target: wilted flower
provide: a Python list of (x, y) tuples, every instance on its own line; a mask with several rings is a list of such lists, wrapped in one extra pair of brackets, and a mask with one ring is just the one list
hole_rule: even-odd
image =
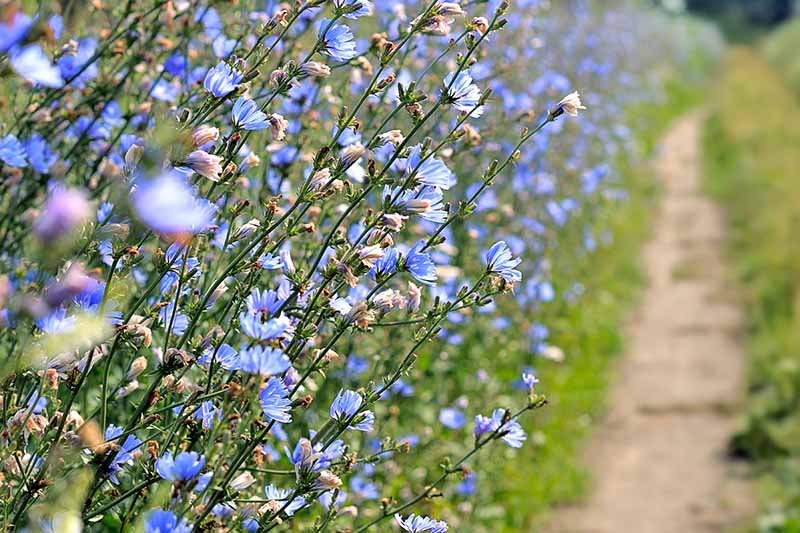
[(209, 149), (207, 148), (219, 139), (219, 129), (208, 125), (203, 125), (196, 127), (192, 134), (192, 141), (195, 146), (200, 149)]
[(315, 61), (309, 61), (300, 65), (300, 69), (302, 73), (308, 76), (323, 78), (330, 76), (331, 70), (329, 66), (323, 63)]
[(369, 324), (375, 320), (375, 314), (374, 310), (370, 309), (367, 303), (362, 301), (352, 306), (346, 314), (345, 318), (348, 323), (354, 324), (361, 329), (366, 329), (369, 325)]
[(275, 141), (281, 141), (285, 139), (286, 135), (286, 130), (288, 129), (289, 125), (288, 121), (281, 115), (277, 113), (272, 113), (266, 118), (269, 122), (271, 135)]
[(384, 256), (384, 249), (379, 245), (372, 245), (363, 247), (358, 251), (358, 255), (363, 265), (370, 268), (374, 266), (376, 261)]
[(240, 491), (244, 490), (250, 486), (255, 482), (254, 476), (249, 472), (245, 472), (234, 478), (231, 482), (230, 485), (233, 490)]
[(184, 164), (202, 176), (214, 181), (218, 181), (223, 170), (221, 166), (222, 161), (222, 157), (210, 154), (202, 150), (196, 150), (187, 155), (184, 161)]
[(340, 160), (342, 166), (349, 167), (358, 161), (366, 152), (366, 148), (360, 143), (354, 143), (347, 146), (342, 150)]

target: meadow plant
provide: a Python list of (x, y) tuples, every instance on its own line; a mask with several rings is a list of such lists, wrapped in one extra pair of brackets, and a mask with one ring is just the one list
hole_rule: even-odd
[[(0, 214), (0, 378), (3, 382), (1, 454), (3, 527), (44, 531), (117, 530), (174, 531), (363, 530), (388, 527), (413, 532), (446, 532), (444, 486), (456, 479), (455, 500), (476, 492), (475, 462), (486, 447), (521, 448), (528, 440), (522, 416), (547, 404), (529, 360), (512, 360), (518, 380), (500, 396), (485, 363), (460, 350), (469, 335), (488, 360), (507, 341), (530, 343), (529, 356), (558, 354), (536, 312), (549, 301), (577, 301), (582, 281), (571, 275), (563, 290), (551, 278), (555, 256), (589, 255), (599, 241), (612, 239), (592, 217), (626, 195), (608, 160), (632, 141), (623, 106), (656, 99), (650, 92), (663, 78), (624, 77), (620, 69), (658, 24), (619, 34), (635, 15), (595, 8), (585, 1), (553, 11), (546, 1), (490, 2), (311, 0), (224, 3), (169, 0), (126, 0), (117, 4), (2, 8), (0, 43), (4, 95), (1, 144), (3, 210)], [(600, 114), (584, 129), (579, 125), (585, 109)], [(659, 59), (664, 68), (681, 62), (673, 56)], [(655, 58), (641, 53), (633, 70)], [(593, 94), (584, 107), (577, 88)]]

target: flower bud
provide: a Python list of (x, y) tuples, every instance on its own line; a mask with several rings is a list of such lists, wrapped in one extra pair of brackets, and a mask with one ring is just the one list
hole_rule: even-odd
[(270, 125), (270, 131), (272, 136), (275, 141), (280, 141), (284, 140), (289, 124), (287, 120), (281, 115), (277, 113), (273, 113), (268, 116), (268, 118)]
[(322, 63), (315, 61), (309, 61), (300, 66), (300, 69), (302, 73), (308, 76), (323, 78), (330, 76), (332, 70), (328, 66)]
[(363, 265), (370, 268), (374, 266), (375, 261), (376, 261), (384, 256), (384, 250), (378, 245), (372, 245), (370, 246), (366, 246), (361, 248), (358, 252), (359, 257)]
[(144, 152), (144, 148), (137, 144), (133, 144), (127, 151), (124, 158), (125, 164), (128, 169), (135, 169), (141, 159)]
[(349, 167), (356, 163), (366, 152), (365, 148), (362, 144), (357, 142), (346, 147), (341, 151), (340, 161), (343, 167)]
[(202, 150), (195, 150), (186, 157), (184, 164), (202, 176), (214, 181), (218, 181), (222, 172), (222, 157), (210, 154)]
[(137, 380), (134, 380), (117, 390), (115, 397), (118, 399), (122, 399), (129, 395), (138, 389), (140, 385)]
[(205, 149), (218, 140), (219, 136), (219, 129), (209, 125), (200, 125), (192, 132), (192, 141), (195, 146), (200, 149)]
[(138, 377), (147, 367), (147, 359), (143, 356), (138, 357), (132, 362), (127, 374), (127, 380), (135, 381)]
[(415, 310), (419, 308), (421, 300), (421, 291), (419, 287), (415, 284), (413, 282), (409, 282), (408, 287), (408, 297), (406, 301), (406, 310)]
[(328, 470), (324, 470), (319, 473), (317, 480), (318, 487), (324, 490), (330, 490), (338, 488), (342, 486), (342, 480), (337, 476)]
[(230, 483), (230, 486), (233, 490), (238, 491), (244, 490), (250, 486), (255, 482), (254, 476), (249, 472), (245, 472), (235, 477)]

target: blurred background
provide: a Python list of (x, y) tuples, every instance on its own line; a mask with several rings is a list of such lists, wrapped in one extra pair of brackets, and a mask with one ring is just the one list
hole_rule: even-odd
[(681, 11), (686, 10), (694, 14), (710, 18), (719, 24), (725, 31), (727, 37), (735, 41), (751, 40), (785, 21), (800, 12), (800, 3), (796, 0), (656, 0), (656, 3), (671, 11)]

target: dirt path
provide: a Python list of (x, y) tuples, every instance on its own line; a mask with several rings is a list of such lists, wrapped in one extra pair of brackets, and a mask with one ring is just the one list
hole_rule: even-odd
[(587, 447), (587, 462), (595, 478), (594, 490), (585, 504), (556, 511), (549, 533), (684, 533), (725, 531), (752, 515), (752, 499), (747, 485), (724, 455), (726, 442), (734, 428), (733, 414), (739, 409), (745, 372), (745, 353), (740, 339), (744, 319), (728, 284), (728, 271), (723, 261), (723, 224), (717, 208), (701, 193), (699, 148), (702, 117), (696, 113), (679, 120), (665, 136), (655, 166), (665, 192), (653, 239), (645, 250), (644, 263), (650, 282), (629, 328), (628, 352), (620, 365), (609, 399), (610, 411)]

